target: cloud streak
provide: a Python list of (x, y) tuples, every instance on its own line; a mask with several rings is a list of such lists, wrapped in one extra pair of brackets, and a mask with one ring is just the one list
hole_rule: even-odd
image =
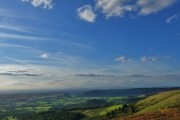
[[(106, 75), (106, 74), (92, 74), (92, 73), (86, 73), (86, 74), (75, 74), (75, 75), (72, 75), (72, 76), (77, 76), (77, 77), (117, 77), (115, 75)], [(71, 76), (71, 75), (70, 75)]]
[(39, 76), (43, 76), (43, 74), (38, 74), (32, 71), (36, 70), (34, 69), (26, 69), (26, 67), (22, 68), (19, 68), (18, 70), (18, 66), (6, 65), (7, 66), (2, 66), (0, 69), (1, 70), (0, 75), (1, 76), (24, 76), (31, 77), (29, 76), (34, 77)]
[(31, 29), (27, 27), (13, 26), (15, 25), (1, 24), (0, 24), (0, 29), (5, 29), (18, 32), (31, 33), (33, 33), (29, 30)]
[[(19, 64), (40, 64), (57, 65), (61, 65), (70, 66), (78, 64), (85, 60), (80, 56), (78, 56), (66, 53), (60, 52), (47, 52), (41, 49), (39, 49), (35, 47), (31, 47), (18, 44), (12, 44), (4, 43), (0, 43), (0, 54), (5, 52), (2, 51), (9, 51), (1, 57), (0, 61), (4, 63), (4, 62), (7, 63), (9, 62)], [(19, 55), (20, 54), (21, 55), (20, 57)], [(22, 55), (24, 56), (22, 57), (21, 57)], [(15, 53), (20, 53), (18, 54)], [(71, 47), (72, 49), (72, 46)]]
[(0, 73), (0, 75), (9, 76), (42, 76), (42, 74), (38, 74), (24, 73), (16, 73), (8, 72), (6, 73)]
[(170, 23), (174, 20), (178, 19), (178, 14), (177, 16), (176, 14), (166, 19), (166, 23)]
[(163, 58), (157, 57), (147, 57), (145, 56), (141, 58), (141, 62), (145, 62), (143, 63), (148, 62), (158, 62), (163, 60)]
[(4, 33), (0, 33), (0, 38), (6, 39), (19, 40), (44, 40), (42, 41), (46, 40), (50, 40), (50, 39), (43, 37), (45, 38), (41, 37), (38, 37), (26, 35), (18, 34)]
[(131, 60), (131, 59), (124, 56), (123, 56), (116, 58), (115, 61), (122, 62), (130, 62)]

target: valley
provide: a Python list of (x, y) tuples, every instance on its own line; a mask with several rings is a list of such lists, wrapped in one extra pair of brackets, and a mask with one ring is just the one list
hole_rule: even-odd
[[(97, 90), (81, 92), (73, 93), (64, 92), (46, 93), (17, 94), (7, 95), (4, 94), (0, 95), (0, 120), (21, 120), (25, 119), (30, 120), (51, 120), (49, 119), (58, 120), (94, 120), (119, 119), (130, 120), (132, 116), (136, 118), (143, 117), (143, 115), (152, 116), (151, 114), (160, 112), (160, 117), (163, 109), (164, 113), (166, 113), (169, 111), (173, 111), (173, 115), (179, 110), (180, 102), (179, 104), (180, 98), (180, 93), (179, 88), (139, 88), (135, 89), (127, 89)], [(154, 112), (159, 109), (161, 111)], [(166, 91), (172, 91), (170, 92), (164, 92)], [(42, 118), (46, 117), (46, 119)]]

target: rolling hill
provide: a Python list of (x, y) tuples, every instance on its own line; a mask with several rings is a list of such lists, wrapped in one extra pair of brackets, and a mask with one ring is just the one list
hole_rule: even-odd
[(152, 120), (179, 120), (180, 118), (180, 90), (172, 90), (174, 91), (163, 92), (149, 97), (145, 99), (141, 100), (138, 102), (134, 104), (134, 106), (136, 109), (136, 113), (135, 113), (132, 115), (125, 117), (116, 119), (119, 120), (145, 120), (143, 119)]
[(180, 107), (180, 90), (175, 90), (173, 91), (165, 92), (155, 95), (151, 96), (146, 99), (142, 100), (138, 102), (134, 105), (137, 110), (140, 111), (137, 113), (141, 113), (150, 112), (156, 110), (160, 110), (169, 108)]

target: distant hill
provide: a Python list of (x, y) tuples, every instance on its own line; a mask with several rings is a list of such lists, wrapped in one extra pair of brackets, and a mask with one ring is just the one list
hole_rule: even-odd
[(162, 92), (164, 91), (175, 90), (180, 90), (180, 87), (175, 87), (177, 88), (142, 88), (126, 89), (119, 89), (103, 90), (95, 90), (83, 92), (78, 94), (78, 96), (85, 97), (106, 97), (121, 96), (134, 96), (145, 95), (149, 95)]
[(151, 120), (180, 120), (180, 90), (172, 90), (174, 91), (169, 91), (160, 93), (149, 97), (145, 99), (141, 100), (138, 102), (134, 104), (134, 106), (136, 109), (136, 113), (135, 113), (132, 115), (125, 117), (120, 118), (122, 117), (117, 118), (117, 120), (146, 120), (144, 119)]

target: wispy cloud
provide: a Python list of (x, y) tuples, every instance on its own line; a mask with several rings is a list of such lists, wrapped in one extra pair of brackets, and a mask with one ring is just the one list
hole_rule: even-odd
[(45, 9), (52, 9), (54, 5), (53, 0), (20, 0), (23, 2), (29, 2), (35, 7), (41, 7)]
[[(40, 54), (42, 53), (42, 50), (32, 47), (19, 44), (4, 43), (0, 43), (0, 49), (10, 51), (8, 50), (13, 51), (19, 51), (17, 52), (25, 56), (27, 55), (31, 55)], [(23, 53), (28, 53), (25, 55), (21, 53)]]
[[(17, 51), (20, 54), (24, 56), (17, 56), (19, 55), (14, 56), (13, 54), (4, 55), (1, 59), (0, 61), (4, 63), (12, 63), (22, 65), (30, 64), (35, 65), (44, 65), (61, 66), (69, 66), (73, 67), (74, 66), (78, 66), (80, 64), (84, 61), (81, 57), (68, 54), (60, 53), (53, 53), (47, 52), (49, 53), (44, 53), (43, 51), (38, 49), (25, 47), (21, 46), (13, 46), (14, 48), (11, 47), (11, 50)], [(1, 43), (0, 46), (1, 48)], [(8, 47), (10, 47), (9, 45)]]
[(6, 73), (0, 73), (0, 75), (9, 76), (42, 76), (42, 74), (38, 74), (24, 73), (18, 73), (8, 72)]
[(0, 71), (0, 76), (33, 76), (31, 77), (36, 76), (41, 76), (44, 74), (40, 74), (39, 72), (39, 74), (34, 71), (37, 70), (33, 68), (33, 70), (31, 67), (31, 69), (27, 67), (26, 69), (26, 66), (24, 67), (16, 65), (3, 65), (0, 67), (1, 73)]
[(124, 56), (123, 56), (116, 58), (115, 61), (122, 62), (130, 62), (131, 60), (131, 59)]
[(17, 44), (4, 43), (0, 43), (0, 47), (5, 47), (14, 48), (18, 48), (16, 49), (20, 48), (29, 49), (35, 49), (31, 47), (30, 47)]
[(178, 14), (177, 16), (176, 14), (166, 19), (166, 23), (170, 23), (174, 20), (178, 19)]
[[(10, 20), (12, 23), (12, 21), (21, 20), (27, 20), (40, 21), (40, 20), (35, 14), (31, 15), (33, 14), (29, 15), (31, 14), (26, 14), (26, 11), (19, 11), (12, 9), (5, 8), (7, 9), (0, 8), (0, 14), (1, 18), (2, 18), (6, 21), (2, 21), (8, 23), (5, 25), (9, 24)], [(14, 23), (16, 23), (15, 21)]]
[(89, 5), (85, 5), (83, 6), (79, 8), (78, 7), (77, 14), (78, 12), (78, 17), (83, 20), (91, 23), (95, 22), (95, 20), (97, 16), (94, 12), (91, 6)]
[(49, 61), (49, 62), (53, 62), (57, 64), (63, 64), (64, 65), (71, 66), (79, 64), (83, 61), (80, 60), (82, 59), (76, 56), (71, 55), (62, 53), (44, 53), (41, 55), (41, 59), (42, 58)]
[[(38, 60), (24, 59), (17, 58), (7, 57), (3, 57), (4, 61), (5, 59), (7, 63), (9, 61), (12, 65), (12, 63), (15, 64), (21, 65), (34, 64), (38, 64), (36, 65), (44, 63), (43, 62)], [(47, 65), (47, 62), (46, 63)]]
[(28, 33), (32, 33), (30, 30), (30, 29), (31, 28), (18, 26), (6, 24), (0, 24), (0, 29), (5, 29), (13, 31), (22, 32)]
[(85, 77), (117, 77), (115, 75), (111, 75), (103, 74), (97, 74), (88, 73), (84, 74), (81, 74), (69, 75), (72, 76)]
[(46, 40), (50, 40), (50, 39), (43, 37), (37, 37), (33, 35), (32, 36), (28, 35), (17, 34), (5, 33), (0, 33), (0, 38), (6, 39), (19, 40), (44, 40), (42, 41)]
[(121, 56), (117, 58), (114, 60), (122, 63), (133, 62), (140, 62), (144, 63), (149, 62), (158, 62), (170, 59), (170, 57), (166, 56), (157, 57), (151, 56), (144, 56), (140, 58), (135, 57), (137, 58), (129, 58), (125, 56)]
[(76, 42), (63, 39), (59, 39), (55, 42), (57, 42), (58, 45), (58, 43), (62, 45), (62, 44), (73, 47), (80, 48), (93, 50), (92, 49), (94, 50), (95, 49), (92, 45), (85, 43)]
[(1, 16), (5, 17), (3, 16), (10, 17), (16, 17), (14, 14), (14, 12), (6, 9), (0, 9), (0, 16)]
[(164, 60), (162, 59), (164, 58), (156, 57), (147, 57), (145, 56), (141, 58), (141, 62), (156, 62)]
[(153, 13), (155, 13), (164, 9), (170, 6), (178, 0), (138, 0), (136, 6), (139, 7), (139, 14), (146, 15)]
[[(0, 49), (3, 50), (0, 54), (5, 50), (9, 52), (7, 52), (2, 56), (0, 61), (4, 63), (5, 62), (9, 62), (19, 64), (41, 64), (56, 65), (60, 65), (71, 66), (75, 65), (82, 64), (81, 62), (85, 61), (83, 57), (77, 55), (73, 55), (69, 53), (57, 52), (51, 52), (45, 51), (39, 48), (26, 46), (18, 44), (2, 43), (0, 43)], [(20, 54), (14, 54), (18, 52)]]

